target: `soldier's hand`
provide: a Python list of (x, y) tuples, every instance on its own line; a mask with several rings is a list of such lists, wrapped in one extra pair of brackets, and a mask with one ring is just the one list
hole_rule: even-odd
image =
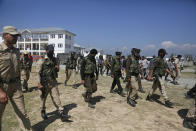
[(43, 88), (42, 84), (40, 83), (38, 83), (38, 87), (39, 89)]
[(114, 78), (114, 75), (111, 75), (112, 78)]
[(81, 82), (84, 86), (85, 82), (84, 79), (83, 81), (82, 79)]
[(98, 80), (98, 76), (96, 76), (96, 80)]
[(8, 99), (8, 98), (7, 94), (3, 91), (0, 91), (0, 103), (7, 103)]

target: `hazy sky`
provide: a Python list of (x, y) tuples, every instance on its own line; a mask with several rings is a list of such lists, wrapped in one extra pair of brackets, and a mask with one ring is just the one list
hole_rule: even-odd
[(142, 49), (142, 54), (149, 55), (157, 54), (157, 50), (161, 47), (166, 48), (169, 52), (191, 54), (196, 55), (196, 0), (0, 0), (0, 31), (2, 31), (2, 27), (6, 25), (11, 25), (15, 26), (19, 29), (30, 28), (53, 27), (58, 27), (63, 28), (76, 34), (75, 43), (79, 44), (85, 47), (96, 47), (103, 50), (108, 53), (112, 53), (115, 51), (123, 51), (126, 55), (132, 47), (136, 47)]

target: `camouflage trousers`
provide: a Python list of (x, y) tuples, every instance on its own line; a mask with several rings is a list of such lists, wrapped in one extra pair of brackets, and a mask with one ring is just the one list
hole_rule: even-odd
[(68, 69), (66, 72), (66, 78), (65, 83), (67, 83), (70, 79), (70, 84), (73, 85), (77, 84), (76, 83), (76, 70), (74, 69)]
[(127, 82), (126, 89), (127, 87), (129, 92), (128, 96), (130, 99), (135, 100), (138, 94), (137, 95), (137, 91), (136, 87), (138, 83), (136, 80), (137, 80), (137, 77), (136, 76), (132, 76), (130, 81)]
[(153, 82), (152, 88), (149, 92), (149, 96), (152, 96), (158, 87), (160, 91), (164, 99), (164, 100), (168, 100), (168, 97), (167, 97), (165, 89), (167, 85), (166, 86), (167, 82), (165, 80), (160, 77), (156, 77)]
[(45, 94), (43, 99), (42, 100), (42, 106), (41, 108), (45, 110), (46, 108), (46, 106), (45, 105), (48, 94), (50, 93), (51, 98), (54, 105), (60, 113), (63, 109), (64, 109), (62, 105), (61, 106), (60, 96), (57, 84), (57, 81), (50, 81), (52, 82), (48, 82), (45, 88)]
[[(8, 96), (10, 102), (12, 106), (13, 107), (16, 114), (16, 116), (18, 120), (20, 128), (25, 131), (26, 130), (31, 130), (31, 124), (26, 112), (25, 107), (24, 98), (21, 88), (21, 84), (19, 81), (17, 82), (6, 84), (1, 84), (0, 87), (1, 88), (5, 91)], [(5, 110), (6, 104), (4, 103), (0, 103), (0, 131), (1, 131), (2, 118), (4, 110)]]
[(30, 70), (28, 70), (22, 69), (21, 72), (21, 82), (23, 87), (28, 87), (28, 83), (27, 83), (29, 79), (30, 75)]
[(95, 76), (91, 77), (90, 75), (86, 76), (85, 77), (85, 82), (84, 86), (86, 89), (86, 93), (88, 98), (90, 98), (91, 97), (93, 93), (97, 91), (97, 87), (96, 80)]

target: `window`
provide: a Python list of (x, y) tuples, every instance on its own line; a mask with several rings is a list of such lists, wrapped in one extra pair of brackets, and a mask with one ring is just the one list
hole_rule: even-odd
[(58, 39), (63, 38), (63, 34), (58, 34)]
[(55, 34), (51, 34), (50, 37), (52, 39), (56, 38), (55, 37)]
[(60, 42), (58, 45), (58, 48), (62, 48), (63, 46), (62, 42), (61, 44)]
[(71, 48), (71, 45), (67, 44), (65, 44), (65, 48)]
[(68, 39), (68, 35), (66, 33), (66, 39)]
[(71, 40), (71, 36), (69, 36), (69, 40)]

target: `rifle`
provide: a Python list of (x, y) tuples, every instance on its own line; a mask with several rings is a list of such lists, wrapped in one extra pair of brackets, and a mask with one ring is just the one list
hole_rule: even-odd
[(41, 96), (40, 96), (42, 100), (43, 98), (44, 100), (44, 98), (46, 94), (46, 86), (47, 82), (46, 77), (42, 76), (41, 76), (40, 80), (41, 78), (40, 82), (43, 87), (39, 90), (41, 90)]

